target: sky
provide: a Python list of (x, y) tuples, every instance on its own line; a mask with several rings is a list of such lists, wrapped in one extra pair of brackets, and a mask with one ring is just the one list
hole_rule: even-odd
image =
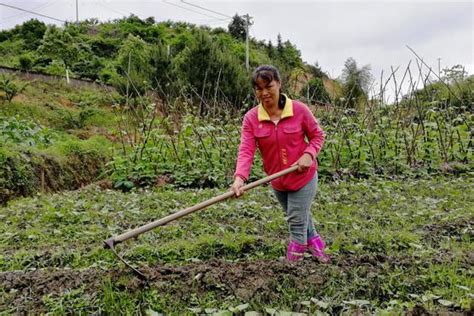
[[(253, 19), (253, 24), (250, 29), (250, 35), (257, 39), (275, 42), (279, 33), (283, 40), (290, 40), (301, 52), (303, 60), (310, 64), (316, 63), (333, 78), (339, 77), (342, 72), (345, 60), (350, 57), (354, 58), (360, 66), (369, 65), (375, 80), (379, 82), (383, 71), (385, 79), (398, 66), (397, 76), (401, 76), (411, 60), (410, 70), (417, 73), (416, 56), (407, 46), (411, 48), (435, 71), (458, 64), (465, 66), (465, 70), (470, 74), (474, 74), (474, 6), (473, 1), (387, 0), (324, 0), (303, 1), (277, 0), (222, 0), (218, 1), (200, 0), (77, 0), (79, 20), (95, 17), (102, 21), (117, 19), (132, 13), (142, 18), (153, 16), (156, 21), (170, 20), (186, 22), (214, 27), (227, 27), (231, 16), (249, 14)], [(19, 7), (63, 20), (76, 21), (76, 0), (0, 0), (0, 4), (6, 4)], [(29, 19), (34, 17), (47, 23), (60, 24), (59, 22), (2, 6), (0, 6), (0, 29), (8, 29)]]

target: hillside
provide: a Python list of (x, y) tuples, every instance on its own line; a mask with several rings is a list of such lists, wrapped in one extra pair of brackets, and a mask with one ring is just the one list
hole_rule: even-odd
[(78, 188), (100, 178), (104, 171), (104, 167), (111, 154), (114, 139), (116, 138), (115, 119), (112, 109), (112, 105), (117, 94), (84, 87), (77, 88), (59, 81), (46, 82), (39, 80), (27, 80), (13, 79), (16, 85), (23, 86), (24, 90), (11, 101), (0, 103), (0, 205), (15, 196), (30, 195), (40, 191), (53, 191)]
[[(82, 21), (79, 25), (67, 24), (62, 28), (47, 25), (34, 19), (17, 26), (13, 29), (0, 32), (0, 54), (2, 58), (0, 66), (5, 66), (63, 76), (67, 75), (73, 78), (82, 78), (116, 86), (120, 93), (131, 96), (142, 94), (149, 89), (154, 89), (166, 96), (198, 93), (203, 100), (217, 99), (221, 101), (228, 101), (235, 107), (240, 107), (252, 93), (245, 67), (245, 42), (239, 35), (220, 28), (199, 27), (191, 24), (171, 21), (155, 23), (153, 19), (142, 20), (132, 15), (126, 18), (100, 23), (95, 20)], [(302, 61), (300, 52), (289, 40), (283, 41), (280, 36), (276, 44), (253, 38), (250, 41), (250, 65), (251, 69), (261, 64), (273, 64), (279, 67), (287, 92), (297, 94), (302, 89), (302, 84), (295, 84), (308, 76), (300, 76), (302, 72), (310, 73), (308, 66)], [(135, 88), (127, 90), (126, 85), (127, 78), (133, 82)]]

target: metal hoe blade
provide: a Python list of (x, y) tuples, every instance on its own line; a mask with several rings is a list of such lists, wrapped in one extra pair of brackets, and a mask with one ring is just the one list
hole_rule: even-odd
[(104, 248), (109, 248), (115, 254), (117, 258), (121, 261), (137, 275), (137, 277), (138, 277), (143, 280), (146, 281), (148, 280), (146, 276), (137, 269), (127, 262), (123, 257), (119, 255), (114, 246), (114, 241), (113, 239), (109, 239), (105, 241), (104, 242)]

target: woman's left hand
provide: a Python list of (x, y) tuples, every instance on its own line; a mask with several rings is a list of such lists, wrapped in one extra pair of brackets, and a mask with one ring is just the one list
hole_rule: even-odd
[(298, 165), (298, 172), (303, 172), (307, 170), (307, 169), (311, 167), (313, 160), (312, 156), (310, 154), (306, 153), (304, 153), (298, 160), (294, 165)]

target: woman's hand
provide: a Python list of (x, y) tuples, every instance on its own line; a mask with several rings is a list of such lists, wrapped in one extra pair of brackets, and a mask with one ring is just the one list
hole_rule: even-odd
[(231, 187), (231, 189), (235, 194), (237, 197), (241, 196), (244, 192), (242, 189), (242, 188), (244, 185), (244, 180), (238, 176), (236, 176), (234, 182)]
[(311, 167), (313, 160), (312, 156), (308, 153), (304, 153), (298, 160), (294, 165), (298, 165), (298, 172), (303, 172), (307, 170), (307, 169)]

